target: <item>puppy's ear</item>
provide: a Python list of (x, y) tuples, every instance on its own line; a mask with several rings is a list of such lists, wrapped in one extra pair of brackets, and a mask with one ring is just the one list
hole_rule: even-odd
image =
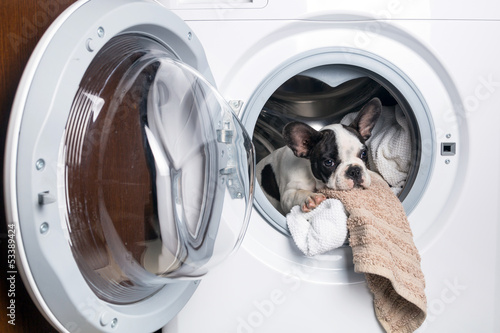
[(296, 156), (303, 158), (308, 158), (312, 149), (317, 142), (321, 139), (321, 133), (317, 131), (308, 125), (304, 123), (300, 122), (291, 122), (286, 125), (283, 130), (283, 137), (288, 147), (290, 147)]
[(369, 139), (372, 131), (381, 113), (382, 106), (381, 101), (377, 98), (373, 98), (368, 102), (364, 105), (354, 120), (349, 126), (355, 129), (361, 136), (365, 141)]

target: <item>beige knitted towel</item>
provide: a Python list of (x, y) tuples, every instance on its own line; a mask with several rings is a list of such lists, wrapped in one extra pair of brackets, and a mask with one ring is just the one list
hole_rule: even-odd
[(350, 235), (349, 241), (352, 248), (355, 271), (361, 273), (365, 273), (367, 284), (373, 294), (376, 317), (387, 332), (413, 332), (422, 324), (426, 316), (425, 280), (420, 265), (420, 256), (413, 242), (413, 237), (406, 214), (399, 200), (392, 192), (387, 184), (378, 174), (371, 172), (372, 184), (368, 189), (355, 189), (348, 191), (336, 191), (329, 189), (320, 190), (328, 197), (339, 199), (344, 205), (346, 210), (349, 214), (347, 225)]

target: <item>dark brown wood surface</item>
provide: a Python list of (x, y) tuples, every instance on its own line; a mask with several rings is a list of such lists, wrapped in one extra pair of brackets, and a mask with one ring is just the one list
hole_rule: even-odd
[[(57, 332), (54, 328), (49, 324), (34, 305), (24, 287), (19, 275), (16, 276), (14, 287), (15, 297), (9, 297), (10, 284), (7, 280), (7, 236), (5, 210), (4, 206), (3, 179), (4, 150), (7, 126), (14, 96), (23, 71), (32, 52), (40, 38), (54, 19), (75, 0), (0, 0), (0, 154), (2, 158), (0, 166), (1, 182), (2, 191), (0, 191), (0, 316), (0, 332), (5, 333), (16, 332)], [(11, 299), (15, 299), (15, 326), (8, 323), (7, 308)]]

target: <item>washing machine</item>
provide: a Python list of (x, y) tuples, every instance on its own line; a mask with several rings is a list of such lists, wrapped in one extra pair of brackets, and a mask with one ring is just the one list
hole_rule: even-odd
[(407, 163), (397, 193), (406, 211), (422, 261), (428, 305), (427, 318), (418, 332), (497, 332), (500, 328), (499, 208), (500, 158), (496, 130), (500, 120), (500, 50), (495, 33), (500, 29), (500, 6), (493, 1), (481, 0), (475, 3), (446, 1), (372, 1), (198, 0), (81, 0), (70, 7), (50, 27), (32, 55), (18, 89), (11, 116), (6, 149), (4, 185), (10, 243), (15, 245), (16, 273), (21, 275), (36, 305), (54, 327), (64, 332), (152, 332), (163, 328), (163, 332), (384, 332), (375, 315), (372, 298), (362, 274), (355, 273), (349, 244), (315, 257), (304, 256), (294, 244), (284, 216), (268, 201), (255, 177), (255, 163), (284, 144), (280, 134), (285, 123), (299, 120), (317, 128), (343, 120), (374, 96), (405, 120)]

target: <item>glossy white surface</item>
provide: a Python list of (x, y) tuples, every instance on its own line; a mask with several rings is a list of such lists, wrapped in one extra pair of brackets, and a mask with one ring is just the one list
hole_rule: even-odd
[[(422, 254), (422, 266), (427, 282), (428, 318), (418, 332), (497, 332), (500, 328), (500, 287), (499, 249), (497, 244), (500, 239), (499, 220), (500, 179), (497, 171), (500, 167), (497, 131), (500, 115), (497, 108), (500, 103), (500, 48), (495, 35), (500, 28), (498, 4), (492, 1), (477, 4), (440, 2), (398, 2), (402, 9), (384, 21), (338, 23), (388, 7), (390, 2), (380, 1), (359, 6), (365, 10), (350, 9), (348, 4), (315, 13), (320, 7), (320, 1), (305, 1), (295, 7), (270, 0), (267, 8), (251, 10), (224, 10), (214, 13), (203, 10), (189, 12), (181, 10), (175, 11), (186, 19), (203, 44), (219, 90), (227, 100), (242, 100), (246, 104), (269, 76), (276, 75), (296, 56), (330, 46), (367, 50), (393, 63), (413, 81), (428, 104), (434, 126), (436, 140), (425, 143), (435, 145), (436, 153), (432, 173), (424, 196), (409, 217), (417, 246)], [(302, 332), (306, 331), (383, 332), (374, 315), (372, 298), (361, 277), (349, 268), (347, 250), (340, 250), (332, 255), (309, 260), (299, 254), (290, 240), (268, 225), (255, 210), (242, 248), (225, 264), (203, 280), (193, 298), (174, 320), (166, 326), (165, 332)], [(457, 142), (457, 154), (450, 158), (439, 154), (441, 142)], [(295, 20), (270, 20), (277, 18), (307, 17), (309, 21)], [(243, 118), (252, 117), (245, 108), (242, 113)], [(229, 20), (243, 17), (262, 20)], [(218, 16), (216, 21), (202, 20)]]
[(247, 19), (287, 19), (294, 18), (305, 19), (311, 16), (336, 16), (340, 14), (348, 14), (351, 19), (361, 16), (370, 17), (377, 19), (426, 19), (495, 20), (500, 18), (500, 4), (493, 0), (479, 0), (474, 2), (446, 0), (435, 1), (431, 0), (416, 1), (412, 0), (360, 0), (353, 2), (345, 1), (312, 0), (291, 2), (287, 0), (238, 0), (234, 1), (222, 0), (156, 0), (157, 2), (175, 10), (183, 19), (190, 20), (226, 19), (230, 20)]

